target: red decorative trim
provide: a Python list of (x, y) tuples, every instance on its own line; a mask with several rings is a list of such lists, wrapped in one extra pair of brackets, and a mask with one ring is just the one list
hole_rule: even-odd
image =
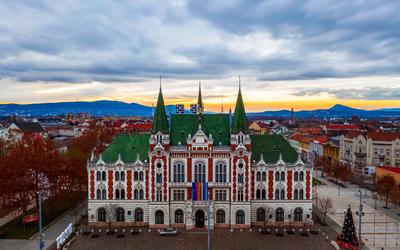
[(191, 200), (192, 198), (192, 188), (187, 188), (187, 200)]
[(232, 197), (233, 195), (233, 201), (236, 201), (236, 165), (237, 165), (236, 163), (238, 159), (239, 158), (235, 156), (233, 160), (234, 161), (233, 164), (233, 176), (232, 174), (233, 182), (233, 192)]
[(245, 200), (248, 201), (249, 199), (249, 170), (248, 158), (247, 157), (243, 160), (245, 160), (245, 167), (244, 165), (245, 169)]
[(208, 182), (212, 182), (213, 180), (213, 162), (211, 157), (209, 158), (208, 159)]
[(155, 162), (156, 158), (154, 158), (152, 159), (151, 170), (151, 200), (154, 201), (155, 199)]
[(113, 172), (114, 171), (110, 170), (108, 172), (108, 193), (109, 199), (113, 199)]
[(146, 199), (149, 199), (149, 173), (146, 169), (145, 174), (145, 185)]
[(251, 197), (252, 201), (254, 199), (255, 183), (255, 171), (252, 171), (251, 178)]
[[(192, 158), (189, 157), (187, 160), (188, 167), (187, 170), (187, 181), (191, 183), (192, 181)], [(191, 197), (190, 198), (191, 200)]]
[(310, 170), (307, 170), (306, 173), (306, 199), (310, 199), (310, 193), (311, 181)]
[(273, 198), (273, 182), (274, 172), (273, 170), (269, 170), (268, 173), (268, 197), (271, 201)]
[(163, 177), (164, 181), (164, 201), (167, 201), (167, 179), (168, 181), (167, 176), (167, 163), (165, 155), (164, 157), (163, 155), (162, 160), (164, 169), (163, 174), (164, 179)]
[(95, 179), (94, 170), (91, 170), (90, 173), (90, 198), (93, 199), (95, 198)]
[(288, 170), (287, 175), (287, 199), (290, 199), (288, 200), (292, 199), (292, 170)]
[(212, 200), (213, 200), (213, 188), (209, 188), (209, 199)]
[(133, 171), (129, 170), (127, 172), (127, 199), (132, 199), (132, 172)]

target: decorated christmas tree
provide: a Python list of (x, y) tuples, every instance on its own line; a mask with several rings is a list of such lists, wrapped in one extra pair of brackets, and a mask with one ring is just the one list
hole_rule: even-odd
[(351, 207), (349, 206), (346, 213), (343, 227), (342, 228), (342, 233), (338, 235), (337, 240), (336, 242), (342, 247), (348, 249), (356, 249), (358, 243), (358, 239), (357, 237), (352, 214)]

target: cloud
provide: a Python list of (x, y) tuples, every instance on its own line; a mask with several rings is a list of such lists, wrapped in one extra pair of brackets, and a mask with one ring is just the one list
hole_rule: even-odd
[[(192, 97), (192, 84), (199, 80), (205, 80), (226, 88), (236, 84), (236, 75), (248, 76), (248, 91), (267, 91), (276, 84), (288, 86), (289, 93), (292, 89), (286, 83), (302, 80), (306, 89), (320, 79), (348, 79), (380, 76), (399, 77), (400, 61), (398, 57), (400, 50), (400, 17), (398, 13), (400, 2), (391, 0), (349, 1), (292, 0), (248, 1), (241, 0), (227, 1), (193, 1), (189, 0), (161, 1), (110, 1), (102, 0), (95, 3), (88, 1), (70, 1), (61, 3), (56, 1), (4, 1), (0, 3), (0, 76), (11, 84), (26, 85), (31, 83), (50, 84), (80, 84), (96, 82), (107, 84), (135, 84), (142, 90), (161, 74), (168, 80), (177, 84), (170, 96)], [(8, 100), (16, 95), (6, 95), (4, 90), (0, 95), (0, 101)], [(376, 97), (364, 94), (368, 99)], [(360, 89), (369, 86), (360, 84)], [(334, 84), (325, 87), (335, 88)]]

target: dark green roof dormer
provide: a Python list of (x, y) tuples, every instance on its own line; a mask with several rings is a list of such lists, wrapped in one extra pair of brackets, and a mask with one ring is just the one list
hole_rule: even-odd
[(159, 132), (166, 134), (168, 134), (169, 133), (167, 116), (166, 114), (164, 102), (161, 87), (160, 85), (160, 88), (156, 107), (154, 116), (153, 121), (152, 133), (155, 134)]
[(247, 120), (244, 105), (243, 99), (242, 97), (240, 83), (239, 86), (239, 92), (238, 94), (235, 108), (232, 121), (231, 133), (233, 134), (237, 134), (240, 132), (245, 133), (245, 134), (249, 133)]

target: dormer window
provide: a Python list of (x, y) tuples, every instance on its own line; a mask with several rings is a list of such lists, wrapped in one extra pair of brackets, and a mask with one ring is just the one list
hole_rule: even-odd
[(244, 136), (241, 134), (239, 134), (238, 137), (238, 144), (244, 144)]
[(158, 145), (158, 143), (162, 144), (162, 135), (161, 134), (157, 134), (156, 137), (156, 141)]

